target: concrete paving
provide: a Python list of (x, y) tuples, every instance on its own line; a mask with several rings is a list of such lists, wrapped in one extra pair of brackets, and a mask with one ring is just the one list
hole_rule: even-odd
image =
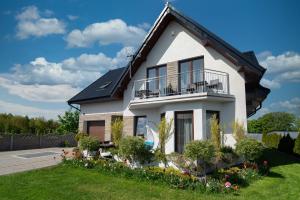
[(69, 150), (73, 148), (45, 148), (43, 149), (36, 149), (28, 150), (12, 151), (0, 152), (0, 175), (10, 174), (18, 172), (27, 171), (46, 167), (56, 165), (61, 162), (62, 149)]

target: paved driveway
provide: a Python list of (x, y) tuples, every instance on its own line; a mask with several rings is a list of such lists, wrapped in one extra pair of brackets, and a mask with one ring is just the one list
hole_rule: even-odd
[(43, 149), (36, 149), (28, 150), (12, 151), (0, 152), (0, 175), (8, 174), (36, 169), (50, 166), (55, 165), (61, 162), (61, 157), (62, 149), (69, 149), (67, 148), (45, 148)]

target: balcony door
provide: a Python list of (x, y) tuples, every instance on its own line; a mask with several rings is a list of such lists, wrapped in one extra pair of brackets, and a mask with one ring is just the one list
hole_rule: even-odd
[(166, 86), (167, 70), (166, 65), (161, 65), (163, 66), (159, 66), (148, 68), (147, 71), (147, 80), (148, 78), (147, 85), (147, 90), (149, 90), (151, 92), (158, 92), (158, 90), (160, 94), (163, 94), (165, 90)]
[(200, 84), (204, 79), (204, 61), (203, 57), (197, 57), (199, 58), (195, 58), (182, 61), (179, 64), (179, 72), (180, 74), (178, 78), (179, 78), (178, 84), (179, 82), (179, 88), (182, 94), (186, 92), (190, 89), (194, 87), (195, 90), (196, 88), (196, 86)]
[(181, 111), (179, 112), (175, 112), (175, 151), (179, 153), (183, 153), (185, 145), (191, 141), (193, 140), (193, 111)]

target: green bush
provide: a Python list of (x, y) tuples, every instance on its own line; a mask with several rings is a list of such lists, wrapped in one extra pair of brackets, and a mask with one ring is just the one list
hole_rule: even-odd
[(233, 135), (236, 141), (238, 142), (245, 138), (245, 129), (243, 123), (242, 123), (238, 121), (234, 121), (232, 125), (233, 133)]
[(219, 123), (219, 119), (218, 121), (217, 117), (215, 113), (210, 120), (210, 124), (211, 140), (212, 142), (215, 147), (216, 151), (219, 151), (221, 147), (221, 133), (220, 135), (221, 129)]
[(112, 175), (120, 177), (131, 178), (136, 179), (140, 181), (146, 181), (166, 183), (168, 185), (173, 188), (200, 190), (204, 192), (205, 190), (205, 185), (194, 176), (186, 175), (179, 171), (172, 168), (168, 168), (164, 169), (157, 167), (139, 168), (133, 169), (120, 162), (115, 162), (108, 160), (99, 160), (95, 161), (85, 160), (64, 160), (64, 164), (71, 165), (78, 167), (94, 168), (102, 173), (106, 173)]
[(119, 143), (122, 137), (123, 126), (123, 122), (121, 118), (117, 117), (119, 118), (117, 118), (113, 121), (111, 126), (112, 134), (112, 138), (115, 145), (116, 146), (118, 147), (119, 145)]
[(248, 161), (254, 161), (258, 159), (262, 156), (264, 148), (262, 144), (256, 140), (251, 138), (246, 138), (236, 143), (236, 151), (238, 155), (242, 156)]
[(293, 148), (294, 153), (299, 154), (300, 156), (300, 133), (298, 133), (298, 135), (295, 141), (294, 150)]
[(75, 135), (75, 139), (78, 143), (83, 137), (85, 137), (89, 136), (85, 133), (81, 132), (80, 132)]
[(192, 160), (199, 162), (202, 162), (203, 164), (202, 166), (198, 165), (197, 167), (197, 171), (202, 171), (206, 178), (206, 169), (209, 164), (211, 164), (216, 155), (216, 151), (214, 146), (211, 142), (207, 140), (205, 141), (196, 140), (187, 144), (185, 147), (184, 155)]
[(265, 145), (270, 148), (273, 148), (277, 149), (281, 139), (282, 139), (282, 136), (280, 134), (274, 133), (271, 134), (263, 133), (263, 137), (262, 140)]
[(225, 146), (221, 148), (220, 151), (221, 158), (224, 162), (229, 163), (231, 163), (238, 158), (238, 156), (234, 151), (232, 147), (228, 146)]
[(280, 141), (278, 145), (278, 149), (279, 151), (291, 154), (293, 153), (293, 151), (295, 143), (295, 139), (292, 139), (288, 133), (287, 135), (283, 136)]
[(94, 151), (98, 151), (100, 147), (100, 142), (98, 140), (88, 136), (89, 137), (82, 137), (79, 142), (80, 144), (80, 149), (83, 150)]
[(132, 163), (135, 162), (139, 161), (137, 162), (143, 163), (151, 161), (153, 155), (146, 147), (143, 139), (139, 137), (132, 136), (128, 136), (121, 139), (119, 145), (119, 155), (123, 158), (128, 160)]
[(215, 156), (216, 154), (215, 148), (213, 144), (209, 141), (208, 140), (204, 141), (200, 140), (196, 140), (187, 144), (185, 147), (184, 155), (189, 158), (193, 160), (201, 160), (207, 163), (210, 163)]

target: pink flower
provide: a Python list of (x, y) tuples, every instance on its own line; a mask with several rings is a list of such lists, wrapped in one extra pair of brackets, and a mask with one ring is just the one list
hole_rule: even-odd
[(230, 188), (231, 187), (231, 183), (227, 181), (225, 184), (226, 189), (227, 188)]
[(268, 161), (264, 160), (263, 163), (263, 165), (266, 165), (264, 166), (268, 165)]

